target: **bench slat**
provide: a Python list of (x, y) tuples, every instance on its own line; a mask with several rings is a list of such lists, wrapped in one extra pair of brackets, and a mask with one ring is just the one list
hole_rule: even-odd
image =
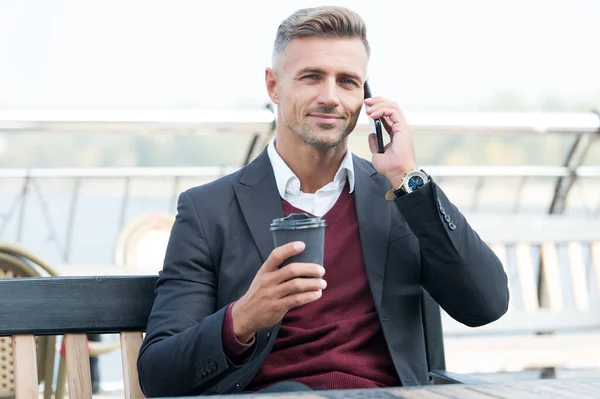
[(45, 372), (44, 381), (44, 398), (51, 398), (52, 396), (53, 387), (52, 383), (54, 375), (54, 364), (56, 348), (56, 337), (52, 336), (53, 337), (47, 337), (47, 344), (45, 349), (46, 351), (45, 357), (46, 361), (44, 368)]
[(67, 367), (67, 375), (69, 395), (71, 399), (92, 399), (91, 377), (89, 356), (88, 349), (88, 339), (86, 334), (65, 334), (64, 338), (65, 342), (66, 359)]
[(120, 334), (123, 374), (125, 389), (125, 399), (136, 399), (145, 398), (139, 385), (137, 366), (137, 358), (143, 340), (142, 336), (142, 332), (124, 332)]
[(64, 333), (118, 333), (122, 331), (141, 331), (145, 329), (154, 298), (154, 285), (158, 276), (109, 276), (104, 277), (53, 277), (18, 279), (0, 279), (0, 298), (11, 298), (11, 301), (0, 301), (0, 336), (9, 336), (15, 334), (60, 335)]
[(515, 245), (516, 258), (517, 262), (518, 277), (521, 289), (520, 291), (523, 302), (523, 309), (529, 312), (536, 312), (539, 308), (539, 304), (537, 294), (537, 287), (534, 270), (533, 269), (534, 266), (531, 254), (531, 248), (529, 244), (519, 243)]
[(547, 296), (549, 308), (558, 311), (562, 310), (564, 306), (560, 275), (559, 264), (558, 251), (555, 243), (551, 242), (546, 242), (541, 244), (542, 264), (543, 264), (542, 271), (545, 284), (547, 289), (545, 290)]
[(38, 388), (36, 348), (36, 344), (34, 335), (14, 335), (12, 340), (14, 361), (15, 387), (16, 398), (33, 399), (38, 399)]
[(593, 269), (596, 279), (596, 287), (598, 295), (600, 296), (600, 242), (593, 242), (590, 247), (591, 253), (592, 265)]
[(572, 286), (576, 307), (579, 311), (586, 311), (590, 309), (590, 304), (589, 297), (586, 274), (586, 267), (585, 265), (583, 245), (579, 242), (568, 242), (568, 255), (570, 267), (569, 269), (571, 274)]

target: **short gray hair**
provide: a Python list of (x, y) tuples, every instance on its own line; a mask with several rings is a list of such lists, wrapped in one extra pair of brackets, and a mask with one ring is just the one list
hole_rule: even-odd
[(366, 35), (366, 25), (363, 19), (356, 13), (344, 7), (330, 6), (322, 6), (324, 7), (307, 8), (298, 10), (291, 15), (279, 25), (273, 49), (272, 62), (274, 69), (277, 65), (277, 59), (292, 39), (300, 37), (347, 38), (360, 38), (364, 44), (368, 58), (370, 55), (370, 47)]

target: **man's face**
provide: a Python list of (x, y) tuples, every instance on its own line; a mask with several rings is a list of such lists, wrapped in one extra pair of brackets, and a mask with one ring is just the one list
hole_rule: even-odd
[(309, 145), (321, 149), (328, 149), (336, 146), (351, 133), (356, 124), (364, 98), (363, 85), (366, 73), (367, 53), (361, 39), (340, 39), (308, 37), (292, 39), (280, 56), (280, 61), (273, 77), (275, 81), (269, 89), (269, 72), (267, 72), (267, 84), (272, 98), (279, 107), (279, 122), (289, 131), (298, 136)]

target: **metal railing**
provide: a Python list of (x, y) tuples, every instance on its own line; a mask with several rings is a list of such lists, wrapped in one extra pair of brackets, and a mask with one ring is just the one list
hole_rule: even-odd
[[(64, 168), (0, 169), (0, 181), (20, 184), (18, 190), (3, 194), (14, 197), (6, 208), (0, 210), (4, 215), (0, 222), (0, 239), (6, 239), (7, 225), (16, 219), (15, 237), (18, 242), (23, 238), (30, 197), (35, 196), (39, 200), (44, 224), (64, 263), (70, 261), (76, 220), (82, 199), (82, 186), (83, 182), (117, 180), (121, 184), (112, 186), (113, 196), (119, 191), (118, 231), (126, 224), (129, 205), (133, 197), (132, 184), (138, 180), (161, 179), (163, 188), (168, 187), (168, 210), (174, 210), (177, 197), (186, 179), (210, 181), (234, 171), (255, 157), (274, 133), (275, 125), (274, 113), (268, 108), (253, 111), (161, 110), (65, 110), (61, 111), (33, 110), (0, 111), (0, 131), (10, 134), (21, 132), (80, 132), (163, 133), (175, 134), (183, 132), (214, 134), (221, 132), (247, 133), (253, 136), (244, 161), (237, 165), (221, 167)], [(516, 197), (512, 212), (520, 209), (521, 193), (528, 179), (550, 179), (555, 189), (546, 213), (564, 213), (567, 198), (578, 179), (600, 179), (600, 166), (581, 166), (581, 161), (600, 130), (600, 119), (597, 113), (406, 113), (415, 134), (444, 133), (475, 135), (492, 133), (541, 135), (549, 133), (569, 134), (575, 137), (574, 143), (562, 165), (550, 166), (458, 166), (422, 165), (438, 181), (461, 179), (474, 187), (468, 212), (476, 212), (479, 208), (481, 193), (489, 183), (501, 178), (516, 178), (517, 182), (513, 193)], [(68, 213), (64, 220), (55, 221), (40, 184), (56, 179), (71, 182), (63, 188), (63, 197), (69, 199)], [(369, 133), (369, 125), (362, 115), (356, 128), (359, 133)], [(594, 214), (600, 218), (600, 202)]]
[[(241, 167), (233, 166), (221, 166), (219, 167), (116, 167), (94, 168), (0, 168), (0, 179), (22, 179), (31, 178), (35, 179), (62, 178), (70, 179), (81, 178), (167, 178), (186, 177), (195, 178), (199, 177), (215, 179), (236, 171)], [(486, 166), (426, 165), (422, 167), (431, 175), (439, 178), (452, 177), (558, 177), (567, 176), (571, 173), (568, 167), (560, 166)], [(600, 177), (600, 166), (578, 166), (573, 172), (577, 177)]]
[[(110, 110), (0, 110), (0, 131), (80, 132), (166, 132), (191, 131), (209, 134), (223, 132), (245, 133), (252, 134), (271, 130), (275, 120), (274, 112), (268, 106), (261, 110)], [(482, 134), (499, 132), (508, 134), (523, 133), (597, 133), (600, 128), (600, 118), (596, 112), (562, 113), (502, 112), (414, 112), (406, 111), (405, 115), (413, 130), (428, 132), (467, 133)], [(358, 132), (369, 132), (367, 117), (361, 113), (357, 127)]]

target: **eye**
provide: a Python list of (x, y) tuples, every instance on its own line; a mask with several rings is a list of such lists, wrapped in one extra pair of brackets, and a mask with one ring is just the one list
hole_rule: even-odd
[(358, 88), (359, 84), (356, 81), (350, 78), (342, 78), (341, 80), (340, 78), (340, 83), (344, 84), (345, 85), (350, 85), (357, 86)]
[(320, 79), (319, 78), (319, 76), (314, 74), (311, 74), (303, 76), (303, 79), (314, 80)]

